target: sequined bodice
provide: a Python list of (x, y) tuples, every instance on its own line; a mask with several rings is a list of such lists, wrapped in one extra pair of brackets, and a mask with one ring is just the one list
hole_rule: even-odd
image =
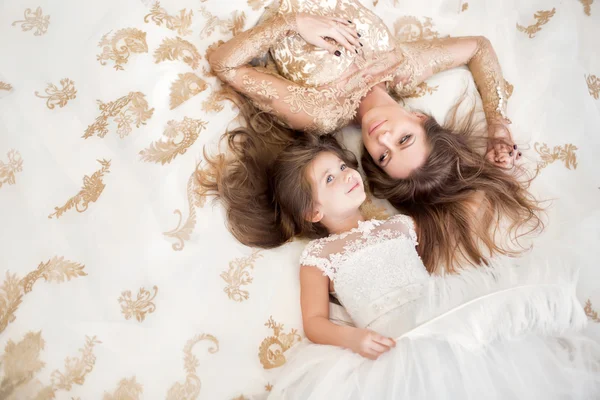
[(359, 227), (340, 235), (333, 235), (310, 242), (301, 256), (301, 265), (306, 266), (315, 266), (333, 281), (337, 297), (358, 326), (367, 326), (390, 308), (401, 306), (420, 296), (422, 285), (429, 279), (429, 275), (416, 251), (417, 239), (410, 216), (398, 215), (385, 221), (373, 220), (359, 223)]

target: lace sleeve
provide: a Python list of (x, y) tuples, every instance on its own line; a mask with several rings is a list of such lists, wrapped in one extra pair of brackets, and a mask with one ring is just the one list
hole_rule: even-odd
[(400, 96), (406, 96), (420, 83), (432, 75), (445, 70), (462, 65), (468, 65), (482, 99), (484, 110), (488, 124), (509, 124), (510, 120), (506, 116), (506, 89), (499, 61), (490, 42), (486, 37), (464, 37), (427, 40), (398, 44), (407, 57), (407, 62), (398, 72), (396, 90)]
[(259, 25), (236, 36), (220, 46), (209, 55), (209, 62), (214, 72), (220, 79), (251, 99), (258, 108), (276, 116), (283, 124), (293, 129), (314, 132), (333, 131), (337, 126), (328, 127), (318, 126), (320, 121), (326, 121), (322, 114), (327, 104), (337, 102), (338, 95), (334, 89), (323, 87), (306, 87), (290, 81), (275, 73), (264, 68), (252, 67), (249, 63), (252, 59), (265, 53), (275, 44), (288, 35), (296, 34), (295, 14), (277, 14), (270, 19)]
[(316, 267), (322, 271), (325, 276), (332, 280), (334, 279), (335, 269), (329, 259), (321, 254), (323, 249), (323, 244), (318, 240), (314, 240), (309, 243), (304, 250), (300, 258), (300, 266), (312, 266)]

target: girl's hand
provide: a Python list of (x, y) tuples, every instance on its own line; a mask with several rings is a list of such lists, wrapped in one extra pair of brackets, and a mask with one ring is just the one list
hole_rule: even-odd
[(354, 352), (368, 359), (375, 360), (382, 354), (388, 351), (392, 348), (396, 346), (396, 342), (391, 338), (385, 337), (373, 331), (366, 329), (360, 329), (356, 328), (352, 333), (350, 337), (350, 349)]
[(486, 154), (486, 159), (500, 168), (506, 169), (510, 169), (514, 167), (516, 160), (520, 159), (522, 155), (512, 138), (510, 131), (506, 125), (500, 124), (491, 124), (488, 129), (489, 130), (488, 134), (489, 138), (488, 143), (488, 148)]
[(296, 16), (297, 31), (306, 42), (323, 49), (327, 50), (328, 52), (337, 56), (341, 55), (337, 47), (323, 38), (327, 37), (333, 39), (338, 43), (350, 51), (356, 51), (362, 47), (358, 39), (358, 35), (355, 25), (348, 21), (340, 18), (319, 16), (306, 13), (298, 13)]

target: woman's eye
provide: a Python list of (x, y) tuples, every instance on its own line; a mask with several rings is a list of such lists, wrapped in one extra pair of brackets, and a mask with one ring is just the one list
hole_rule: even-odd
[(342, 164), (340, 168), (342, 171), (346, 169), (347, 168), (346, 164)]
[(333, 176), (331, 175), (330, 174), (327, 178), (326, 182), (329, 183), (333, 181)]
[(405, 135), (400, 141), (400, 143), (401, 145), (406, 143), (412, 136), (412, 134), (408, 134), (410, 135)]
[(379, 162), (381, 163), (387, 158), (388, 152), (387, 150), (386, 152), (379, 157)]

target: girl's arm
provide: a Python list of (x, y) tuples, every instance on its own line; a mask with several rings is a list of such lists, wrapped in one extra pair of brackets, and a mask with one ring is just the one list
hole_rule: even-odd
[(314, 343), (332, 345), (349, 349), (367, 358), (375, 359), (395, 345), (393, 339), (385, 337), (369, 330), (346, 326), (339, 326), (329, 320), (329, 278), (322, 273), (317, 267), (309, 266), (302, 266), (300, 272), (301, 294), (301, 305), (304, 330), (306, 337)]

